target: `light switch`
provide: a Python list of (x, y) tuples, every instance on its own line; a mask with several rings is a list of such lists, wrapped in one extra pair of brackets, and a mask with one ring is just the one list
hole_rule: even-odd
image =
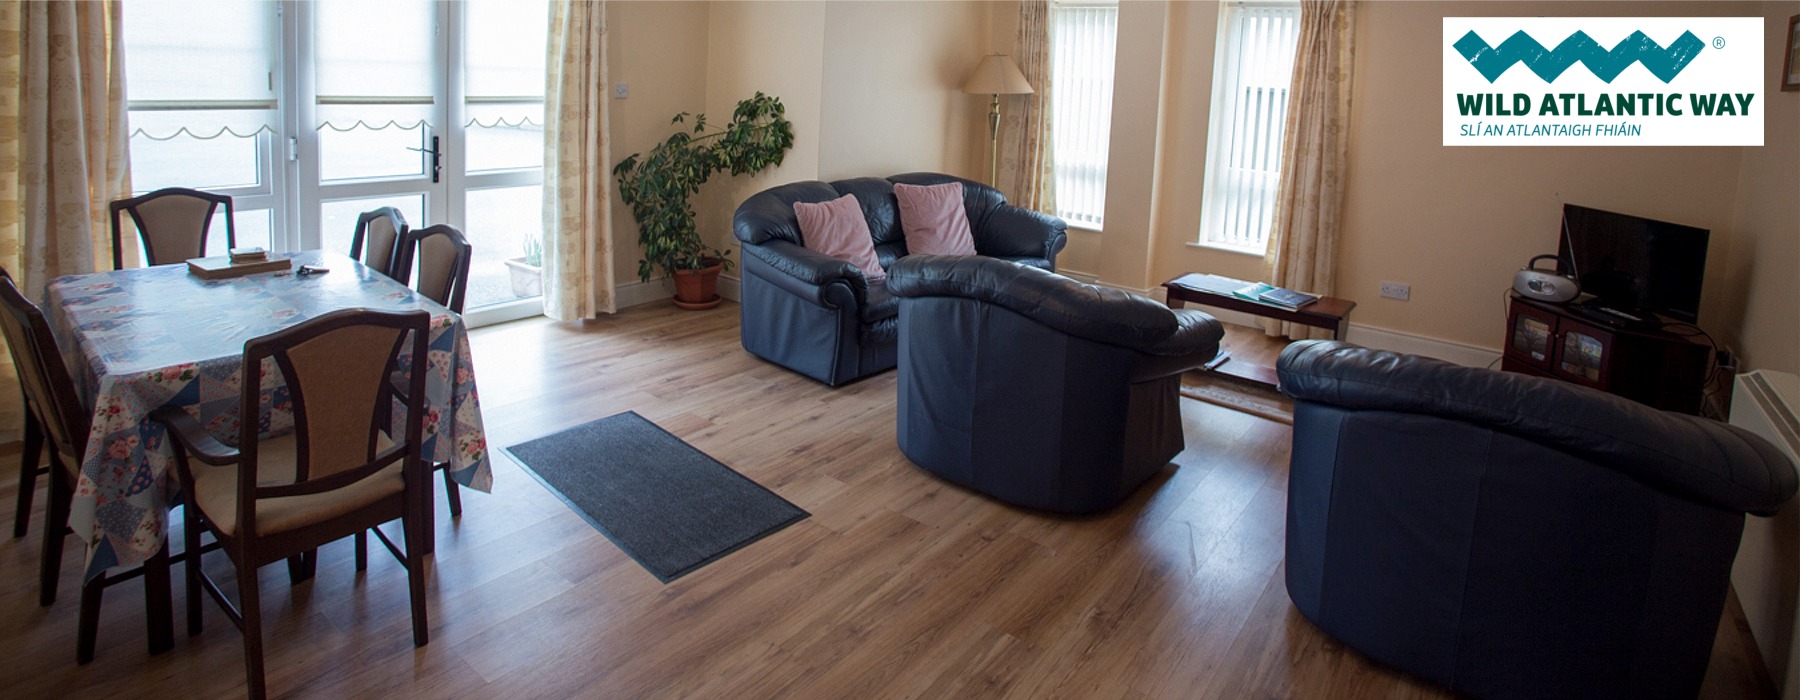
[(625, 82), (618, 82), (613, 85), (613, 99), (627, 99), (629, 96), (629, 85)]

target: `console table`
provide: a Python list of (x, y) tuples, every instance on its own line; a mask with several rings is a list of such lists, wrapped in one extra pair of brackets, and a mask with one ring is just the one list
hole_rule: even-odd
[[(1357, 302), (1334, 297), (1322, 296), (1316, 301), (1298, 309), (1289, 309), (1271, 304), (1247, 300), (1230, 294), (1228, 290), (1208, 290), (1180, 284), (1187, 274), (1162, 284), (1167, 293), (1167, 305), (1171, 308), (1183, 308), (1187, 302), (1330, 330), (1334, 339), (1343, 339), (1348, 329), (1348, 316), (1355, 307)], [(1275, 368), (1243, 362), (1226, 362), (1215, 367), (1215, 371), (1272, 386), (1277, 384)]]

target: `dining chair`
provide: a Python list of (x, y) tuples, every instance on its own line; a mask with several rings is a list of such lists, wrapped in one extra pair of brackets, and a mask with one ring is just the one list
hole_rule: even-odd
[[(397, 279), (403, 282), (413, 278), (413, 267), (417, 266), (416, 291), (460, 315), (463, 311), (472, 255), (472, 247), (463, 233), (451, 226), (442, 224), (406, 231), (400, 243)], [(447, 463), (437, 463), (432, 466), (441, 471), (451, 515), (456, 518), (462, 514), (459, 486), (450, 476)]]
[[(408, 226), (402, 213), (394, 207), (382, 207), (359, 215), (351, 243), (350, 256), (372, 269), (406, 284), (406, 279), (395, 274), (395, 263), (400, 244), (408, 230)], [(364, 251), (365, 241), (367, 245), (366, 256)]]
[[(234, 607), (221, 588), (202, 570), (199, 556), (185, 559), (189, 635), (199, 634), (201, 623), (200, 591), (205, 589), (243, 633), (249, 697), (266, 697), (258, 568), (297, 556), (344, 537), (356, 537), (356, 570), (367, 568), (367, 532), (373, 532), (408, 572), (414, 646), (428, 643), (422, 544), (427, 472), (420, 448), (423, 430), (425, 371), (407, 372), (404, 431), (394, 440), (379, 408), (395, 398), (390, 379), (404, 349), (417, 358), (426, 357), (430, 317), (427, 311), (396, 313), (346, 308), (246, 342), (242, 364), (241, 423), (235, 448), (212, 437), (191, 413), (168, 407), (151, 414), (173, 437), (177, 469), (187, 489), (184, 534), (189, 551), (198, 551), (201, 530), (212, 532), (236, 569), (239, 605)], [(259, 439), (257, 419), (265, 379), (260, 370), (269, 359), (285, 379), (296, 429), (284, 437)], [(406, 550), (403, 554), (379, 526), (399, 518)]]
[[(50, 463), (43, 547), (40, 558), (40, 606), (54, 604), (74, 489), (88, 436), (90, 416), (80, 400), (59, 348), (42, 311), (22, 294), (6, 270), (0, 269), (0, 326), (21, 379), (27, 415), (36, 419), (40, 443), (50, 449)], [(83, 665), (94, 658), (102, 593), (107, 586), (142, 576), (144, 583), (150, 653), (156, 654), (173, 647), (169, 551), (166, 543), (144, 564), (119, 573), (108, 571), (83, 581), (78, 619), (77, 661)]]
[(458, 314), (462, 314), (472, 255), (472, 247), (463, 233), (451, 226), (440, 224), (418, 229), (408, 230), (402, 238), (396, 270), (400, 273), (394, 277), (404, 282), (413, 278), (414, 266), (418, 269), (415, 290)]
[(224, 208), (228, 248), (236, 247), (233, 200), (226, 195), (185, 188), (164, 188), (134, 197), (114, 201), (110, 203), (114, 269), (124, 269), (122, 213), (129, 215), (141, 238), (149, 266), (176, 263), (195, 257), (204, 257), (211, 220), (220, 206)]

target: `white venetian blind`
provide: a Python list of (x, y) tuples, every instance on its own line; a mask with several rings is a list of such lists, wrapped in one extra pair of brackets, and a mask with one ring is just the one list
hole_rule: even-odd
[(1071, 224), (1100, 229), (1103, 221), (1117, 26), (1117, 8), (1115, 4), (1083, 3), (1056, 3), (1051, 10), (1051, 82), (1054, 183), (1056, 214)]
[(1281, 150), (1298, 32), (1299, 8), (1295, 2), (1230, 2), (1222, 5), (1218, 50), (1216, 58), (1200, 242), (1258, 253), (1264, 253), (1273, 219), (1280, 176)]

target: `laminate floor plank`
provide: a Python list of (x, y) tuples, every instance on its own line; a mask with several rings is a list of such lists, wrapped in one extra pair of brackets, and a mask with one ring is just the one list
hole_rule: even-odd
[[(405, 572), (377, 547), (366, 572), (354, 572), (347, 541), (326, 546), (313, 581), (291, 587), (279, 565), (262, 574), (269, 689), (274, 697), (506, 698), (1445, 698), (1447, 693), (1370, 662), (1319, 633), (1287, 601), (1281, 564), (1291, 427), (1198, 401), (1180, 402), (1187, 450), (1116, 510), (1077, 518), (1016, 509), (936, 478), (907, 462), (895, 443), (895, 372), (831, 388), (755, 358), (739, 345), (738, 307), (728, 303), (708, 312), (685, 312), (657, 303), (581, 324), (528, 319), (470, 334), (496, 487), (492, 495), (463, 490), (464, 516), (453, 520), (437, 495), (437, 553), (427, 567), (432, 643), (412, 648)], [(499, 449), (631, 409), (810, 512), (812, 516), (665, 586), (657, 581)], [(81, 547), (70, 539), (57, 604), (37, 607), (36, 572), (44, 510), (38, 497), (30, 537), (0, 543), (0, 696), (27, 698), (235, 698), (244, 692), (241, 637), (209, 600), (202, 635), (177, 634), (174, 650), (150, 657), (145, 649), (141, 586), (115, 586), (104, 603), (98, 658), (85, 667), (73, 664)], [(1734, 602), (1719, 633), (1702, 698), (1772, 698)], [(1242, 360), (1272, 363), (1280, 346), (1254, 330), (1232, 328), (1228, 344)], [(0, 446), (0, 502), (13, 503), (17, 459)], [(234, 592), (229, 566), (215, 554), (207, 565)]]

